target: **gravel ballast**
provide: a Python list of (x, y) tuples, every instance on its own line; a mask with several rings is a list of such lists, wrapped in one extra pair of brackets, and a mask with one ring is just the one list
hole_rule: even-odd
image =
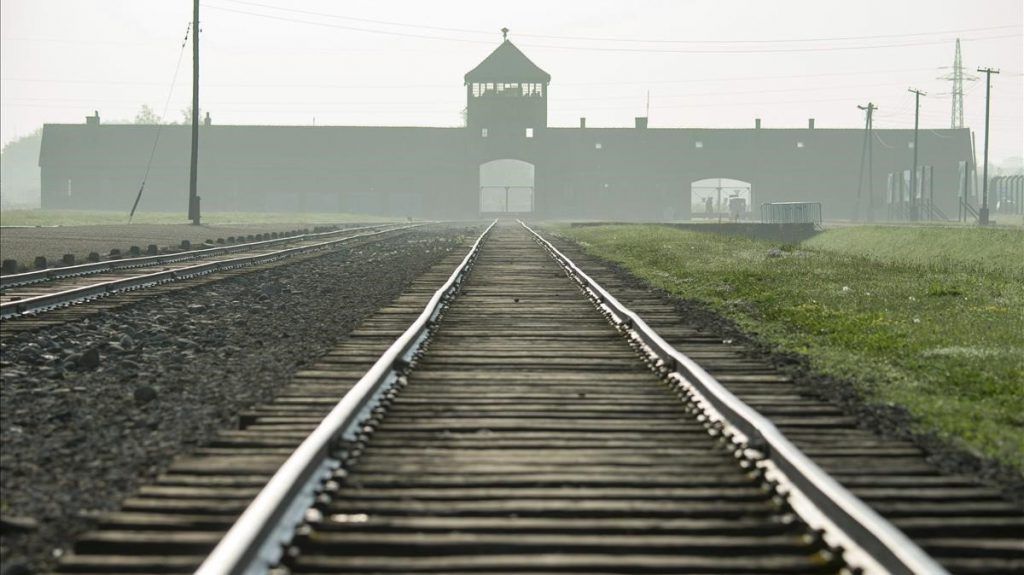
[(160, 472), (174, 455), (188, 452), (220, 429), (236, 427), (238, 412), (271, 398), (295, 373), (335, 347), (360, 321), (400, 294), (414, 278), (480, 231), (475, 228), (434, 226), (402, 233), (382, 241), (152, 299), (77, 323), (19, 335), (2, 343), (0, 422), (2, 433), (2, 531), (0, 552), (5, 574), (46, 569), (76, 535), (89, 528), (92, 512), (112, 510), (142, 482)]

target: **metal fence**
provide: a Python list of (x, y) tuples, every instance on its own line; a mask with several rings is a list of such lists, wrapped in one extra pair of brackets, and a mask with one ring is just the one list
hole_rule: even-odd
[(822, 222), (822, 211), (820, 202), (778, 202), (761, 204), (761, 223), (812, 223), (820, 226)]
[(989, 192), (989, 203), (995, 213), (1012, 214), (1024, 214), (1024, 176), (1020, 175), (1012, 176), (997, 176), (990, 179)]

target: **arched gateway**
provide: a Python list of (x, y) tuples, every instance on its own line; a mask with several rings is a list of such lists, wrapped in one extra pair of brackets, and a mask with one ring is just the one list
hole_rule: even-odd
[(531, 163), (513, 159), (499, 159), (482, 164), (479, 169), (479, 210), (481, 214), (512, 213), (532, 213), (534, 209), (534, 181), (535, 167)]

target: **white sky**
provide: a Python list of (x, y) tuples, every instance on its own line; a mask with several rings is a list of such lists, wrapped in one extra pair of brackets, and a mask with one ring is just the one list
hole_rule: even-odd
[[(1024, 155), (1022, 4), (1021, 0), (823, 0), (533, 1), (203, 0), (201, 105), (217, 124), (300, 124), (459, 126), (465, 95), (461, 77), (499, 44), (501, 26), (511, 28), (510, 39), (552, 76), (549, 125), (574, 126), (585, 115), (589, 126), (631, 126), (633, 116), (643, 115), (646, 91), (651, 90), (650, 127), (751, 127), (758, 116), (766, 127), (804, 127), (811, 116), (819, 128), (863, 126), (863, 113), (856, 104), (877, 103), (876, 127), (913, 127), (913, 97), (907, 87), (923, 88), (922, 127), (950, 127), (950, 83), (937, 78), (950, 72), (956, 36), (960, 36), (967, 70), (989, 65), (1003, 71), (993, 79), (991, 159)], [(0, 15), (0, 138), (5, 143), (46, 123), (81, 123), (95, 108), (105, 121), (132, 118), (143, 103), (162, 114), (193, 3), (185, 0), (1, 0)], [(190, 99), (191, 52), (186, 48), (166, 117), (179, 122)], [(966, 83), (965, 122), (976, 130), (980, 147), (984, 122), (984, 81)]]

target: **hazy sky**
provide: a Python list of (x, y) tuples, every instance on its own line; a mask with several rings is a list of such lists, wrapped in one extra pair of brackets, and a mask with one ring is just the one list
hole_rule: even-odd
[[(499, 44), (503, 25), (511, 29), (510, 38), (553, 77), (550, 92), (550, 126), (573, 126), (585, 115), (589, 126), (632, 126), (632, 117), (642, 115), (650, 90), (650, 127), (751, 127), (758, 116), (766, 127), (804, 127), (811, 116), (820, 128), (862, 126), (863, 116), (856, 104), (877, 103), (876, 127), (913, 127), (913, 97), (907, 87), (923, 88), (922, 127), (950, 127), (950, 81), (937, 79), (951, 71), (955, 38), (960, 36), (967, 70), (990, 65), (1003, 71), (993, 79), (992, 159), (1024, 155), (1022, 4), (1021, 0), (872, 0), (838, 2), (822, 0), (536, 1), (456, 1), (202, 0), (202, 106), (218, 124), (369, 125), (459, 126), (466, 97), (461, 77)], [(46, 123), (80, 123), (95, 109), (105, 121), (132, 119), (143, 103), (162, 114), (170, 91), (167, 118), (179, 122), (190, 98), (191, 54), (186, 48), (172, 93), (171, 85), (191, 11), (190, 0), (1, 0), (0, 5), (0, 137), (5, 143)], [(977, 130), (980, 147), (984, 120), (984, 81), (965, 83), (965, 123)]]

